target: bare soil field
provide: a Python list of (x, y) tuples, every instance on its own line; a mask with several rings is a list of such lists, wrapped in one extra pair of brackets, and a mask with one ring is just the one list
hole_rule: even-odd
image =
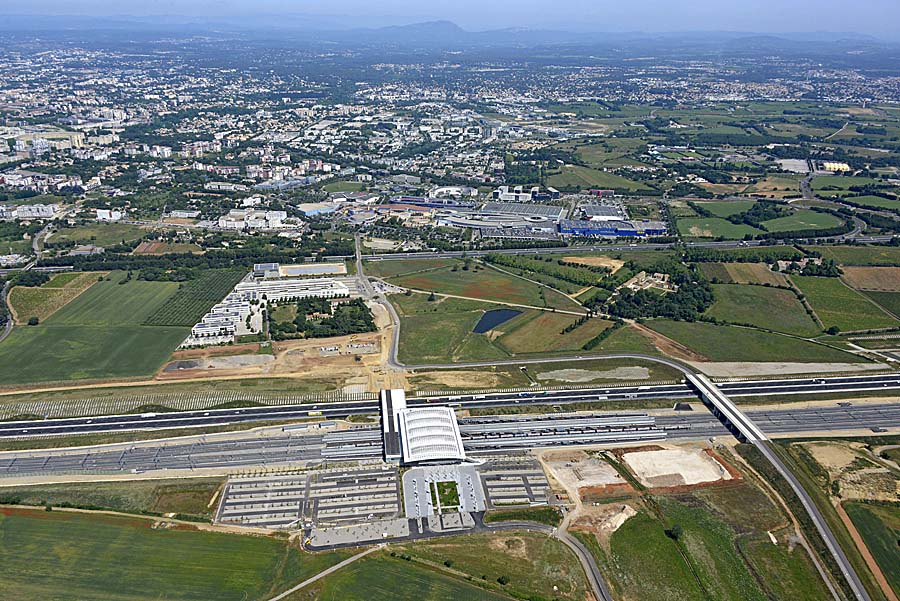
[(892, 470), (876, 458), (859, 443), (831, 441), (819, 441), (801, 444), (828, 473), (831, 480), (838, 483), (841, 499), (846, 500), (857, 500), (896, 501), (900, 492), (900, 481)]
[(602, 256), (568, 256), (563, 258), (564, 261), (583, 265), (598, 267), (605, 267), (610, 269), (611, 273), (615, 273), (624, 266), (625, 262), (620, 260)]
[(649, 368), (643, 367), (621, 367), (616, 369), (602, 371), (571, 368), (538, 373), (535, 379), (542, 380), (552, 380), (573, 383), (586, 383), (601, 379), (636, 380), (647, 380), (650, 376)]
[(787, 286), (788, 284), (786, 277), (780, 273), (774, 272), (765, 264), (751, 263), (726, 263), (724, 266), (733, 281), (740, 284), (769, 284), (777, 286)]
[(716, 457), (702, 449), (678, 447), (649, 451), (637, 451), (625, 453), (622, 458), (642, 484), (650, 488), (663, 488), (689, 486), (731, 480), (735, 477)]
[(827, 373), (853, 373), (869, 371), (876, 371), (884, 369), (884, 365), (875, 363), (808, 363), (786, 362), (713, 362), (687, 361), (693, 366), (707, 375), (713, 377), (743, 377), (777, 375), (789, 375)]
[(884, 291), (900, 291), (900, 267), (843, 267), (844, 274), (842, 279), (850, 286), (859, 290)]

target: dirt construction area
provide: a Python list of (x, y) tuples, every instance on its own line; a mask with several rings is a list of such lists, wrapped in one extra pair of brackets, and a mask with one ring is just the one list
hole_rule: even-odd
[(625, 262), (620, 260), (602, 256), (587, 257), (571, 256), (563, 257), (563, 261), (583, 265), (594, 267), (604, 267), (610, 269), (610, 273), (615, 273), (624, 266)]
[(827, 471), (831, 482), (837, 482), (842, 500), (871, 500), (893, 502), (900, 498), (900, 482), (889, 465), (866, 449), (862, 444), (849, 442), (826, 442), (804, 443), (800, 445), (808, 452), (819, 465)]
[(663, 488), (698, 485), (733, 479), (733, 476), (725, 466), (703, 449), (679, 447), (656, 450), (637, 451), (625, 453), (622, 458), (640, 482), (648, 488)]
[(622, 367), (611, 370), (600, 371), (571, 368), (538, 373), (535, 377), (539, 380), (548, 380), (575, 383), (586, 383), (601, 379), (632, 380), (647, 380), (650, 376), (649, 368), (643, 367)]
[(561, 488), (573, 492), (578, 491), (579, 498), (582, 489), (597, 487), (604, 487), (625, 484), (625, 481), (611, 465), (604, 461), (591, 456), (583, 451), (549, 451), (541, 454), (540, 459), (546, 470)]

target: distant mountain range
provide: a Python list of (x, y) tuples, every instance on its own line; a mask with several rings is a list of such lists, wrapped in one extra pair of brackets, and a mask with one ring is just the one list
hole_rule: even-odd
[(468, 31), (449, 21), (437, 21), (377, 27), (359, 27), (352, 17), (314, 17), (306, 15), (258, 15), (237, 17), (148, 16), (144, 17), (124, 16), (96, 17), (87, 16), (5, 15), (0, 12), (0, 31), (19, 32), (34, 31), (59, 32), (112, 31), (150, 33), (232, 35), (279, 38), (288, 35), (308, 41), (326, 41), (351, 43), (438, 47), (463, 46), (605, 45), (655, 42), (668, 45), (690, 44), (762, 47), (768, 46), (775, 48), (803, 43), (879, 44), (879, 40), (872, 36), (849, 32), (804, 32), (771, 34), (747, 32), (704, 31), (688, 32), (605, 32), (567, 31), (512, 28), (481, 31)]

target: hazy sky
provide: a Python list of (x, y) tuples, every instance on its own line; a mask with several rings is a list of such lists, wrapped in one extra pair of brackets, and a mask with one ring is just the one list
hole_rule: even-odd
[(682, 31), (723, 30), (769, 32), (847, 31), (895, 36), (900, 22), (900, 0), (682, 0), (327, 0), (96, 0), (0, 0), (0, 13), (39, 14), (232, 16), (258, 13), (315, 15), (339, 22), (345, 14), (349, 25), (358, 26), (367, 21), (372, 25), (398, 24), (437, 19), (451, 20), (468, 29), (515, 27), (594, 30), (599, 31)]

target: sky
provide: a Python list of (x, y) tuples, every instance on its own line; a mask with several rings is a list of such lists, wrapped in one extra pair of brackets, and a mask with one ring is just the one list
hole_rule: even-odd
[(254, 15), (308, 15), (317, 23), (329, 25), (345, 24), (353, 27), (411, 23), (432, 20), (450, 20), (469, 30), (480, 30), (513, 27), (541, 29), (604, 31), (666, 31), (829, 32), (856, 32), (896, 38), (900, 16), (900, 0), (721, 0), (369, 0), (184, 0), (0, 0), (0, 14), (82, 15), (99, 16), (161, 16), (170, 15), (228, 17)]

